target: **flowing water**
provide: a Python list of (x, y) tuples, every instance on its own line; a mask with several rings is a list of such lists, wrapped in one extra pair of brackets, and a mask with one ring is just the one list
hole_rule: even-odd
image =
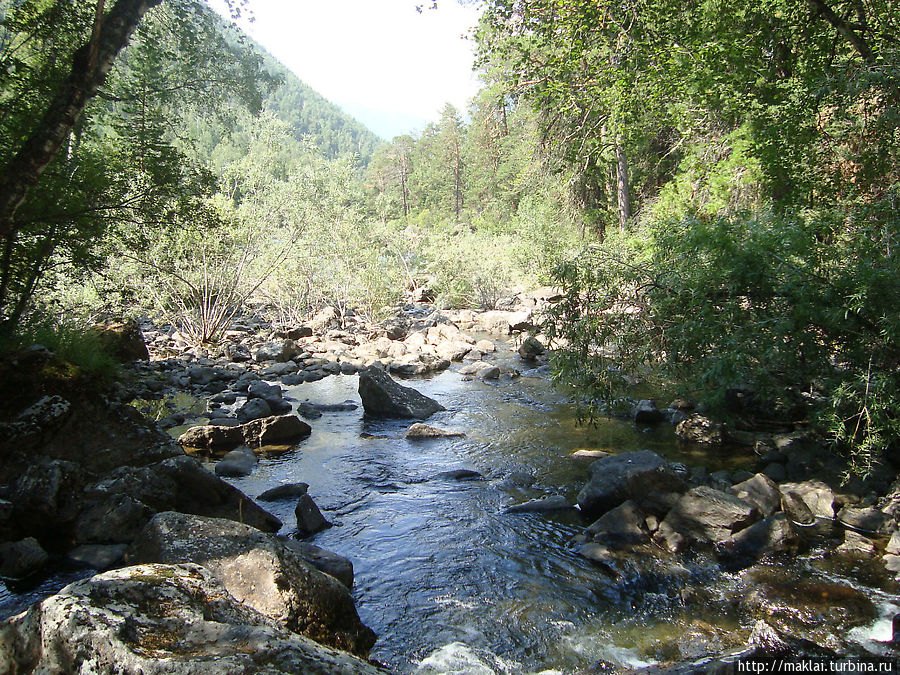
[[(572, 540), (585, 525), (577, 511), (542, 514), (506, 514), (505, 508), (538, 497), (561, 494), (573, 503), (591, 461), (570, 456), (576, 448), (616, 452), (649, 448), (672, 460), (704, 465), (710, 470), (752, 467), (754, 456), (736, 454), (688, 456), (678, 448), (670, 427), (641, 430), (626, 422), (609, 419), (595, 426), (577, 426), (574, 408), (539, 371), (495, 382), (468, 381), (450, 370), (434, 377), (406, 382), (448, 408), (427, 421), (437, 427), (466, 433), (465, 437), (415, 441), (403, 438), (408, 422), (364, 419), (361, 409), (326, 413), (311, 422), (313, 434), (294, 449), (264, 458), (252, 475), (230, 481), (253, 498), (277, 484), (302, 481), (310, 485), (309, 492), (333, 526), (311, 540), (352, 560), (357, 575), (353, 592), (361, 618), (380, 636), (371, 656), (398, 671), (510, 673), (577, 672), (601, 659), (622, 666), (637, 666), (663, 659), (690, 656), (695, 645), (726, 648), (742, 643), (749, 631), (739, 623), (732, 596), (740, 589), (739, 575), (725, 573), (705, 559), (644, 561), (615, 578), (579, 555)], [(335, 376), (288, 389), (287, 396), (316, 403), (359, 402), (356, 376)], [(823, 565), (821, 551), (792, 563), (797, 573), (858, 583), (858, 570)], [(882, 618), (858, 631), (858, 642), (889, 632), (895, 598), (876, 583), (866, 591), (878, 594)], [(264, 504), (285, 523), (284, 534), (294, 529), (293, 501)], [(436, 477), (455, 468), (480, 471), (484, 480), (460, 481)], [(12, 596), (0, 588), (0, 612), (27, 601), (29, 596)], [(702, 603), (685, 600), (702, 592)]]

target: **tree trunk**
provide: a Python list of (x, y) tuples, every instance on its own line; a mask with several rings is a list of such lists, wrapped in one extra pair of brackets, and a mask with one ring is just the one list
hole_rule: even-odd
[(98, 15), (91, 40), (74, 52), (70, 74), (61, 84), (36, 128), (0, 172), (0, 238), (7, 238), (13, 233), (15, 212), (24, 201), (28, 193), (37, 183), (41, 175), (60, 150), (89, 102), (104, 82), (118, 54), (128, 42), (132, 33), (145, 13), (151, 8), (159, 4), (162, 0), (117, 0), (111, 11), (102, 17), (103, 0), (98, 3)]
[(616, 159), (616, 189), (620, 232), (624, 233), (627, 223), (632, 217), (630, 197), (630, 191), (627, 156), (623, 140), (621, 135), (617, 134), (615, 143)]

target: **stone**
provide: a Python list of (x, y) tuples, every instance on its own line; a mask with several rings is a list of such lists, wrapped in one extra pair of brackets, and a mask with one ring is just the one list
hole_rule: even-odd
[(215, 469), (216, 475), (226, 477), (242, 477), (250, 475), (258, 463), (258, 460), (253, 452), (246, 448), (240, 448), (229, 452), (216, 464)]
[(332, 524), (326, 520), (313, 500), (308, 494), (304, 494), (299, 497), (298, 502), (295, 508), (295, 514), (297, 521), (297, 532), (300, 537), (309, 537), (319, 532), (332, 526)]
[(495, 380), (499, 379), (501, 372), (500, 368), (498, 366), (490, 365), (486, 368), (483, 368), (478, 371), (477, 376), (483, 380)]
[(472, 346), (464, 342), (452, 341), (450, 342), (442, 342), (435, 347), (435, 352), (440, 358), (447, 359), (451, 361), (460, 361), (472, 350)]
[(146, 675), (264, 675), (291, 675), (302, 672), (312, 675), (374, 675), (385, 672), (352, 655), (319, 644), (279, 626), (259, 612), (235, 599), (212, 573), (197, 564), (166, 565), (149, 564), (106, 572), (70, 585), (4, 624), (0, 630), (0, 673), (53, 673), (72, 672), (91, 673), (125, 672)]
[(844, 506), (837, 514), (837, 520), (844, 525), (863, 532), (882, 534), (887, 534), (891, 532), (892, 528), (892, 521), (890, 517), (877, 509), (873, 507), (858, 507)]
[(374, 417), (394, 417), (420, 419), (425, 419), (444, 409), (439, 403), (411, 388), (398, 384), (384, 371), (374, 367), (368, 367), (361, 371), (359, 377), (359, 392), (366, 415)]
[(253, 357), (249, 349), (245, 345), (230, 343), (225, 346), (225, 356), (233, 362), (238, 363), (251, 361)]
[(480, 480), (484, 478), (480, 472), (468, 469), (454, 469), (456, 470), (443, 471), (435, 475), (435, 479), (442, 480), (455, 480), (459, 481)]
[(236, 411), (238, 419), (243, 422), (247, 422), (258, 419), (272, 416), (273, 412), (269, 404), (266, 400), (259, 398), (251, 398), (238, 407)]
[(481, 371), (494, 367), (492, 364), (482, 361), (475, 361), (466, 365), (459, 369), (458, 373), (461, 375), (473, 375), (478, 376)]
[(267, 417), (251, 421), (240, 427), (244, 443), (252, 447), (259, 447), (269, 445), (287, 445), (296, 443), (310, 435), (312, 428), (295, 415), (280, 415)]
[(524, 360), (530, 362), (534, 362), (542, 355), (546, 353), (546, 347), (538, 340), (533, 336), (528, 336), (517, 349), (518, 355)]
[(23, 579), (41, 570), (49, 560), (49, 556), (37, 540), (31, 536), (20, 541), (0, 543), (0, 577), (11, 579)]
[(676, 427), (676, 435), (681, 439), (685, 441), (706, 445), (719, 446), (723, 444), (725, 439), (725, 435), (723, 426), (700, 414), (693, 414), (687, 418), (681, 421)]
[(638, 401), (632, 409), (631, 413), (633, 422), (639, 425), (653, 425), (658, 424), (665, 419), (664, 414), (658, 409), (654, 400), (645, 400)]
[(78, 465), (69, 461), (40, 459), (29, 466), (13, 483), (10, 499), (13, 505), (12, 519), (24, 533), (32, 533), (47, 536), (56, 528), (63, 527), (72, 522), (79, 512), (82, 498), (82, 488), (86, 479), (85, 471)]
[(302, 349), (291, 339), (263, 343), (252, 350), (253, 359), (257, 362), (275, 361), (278, 362), (286, 362), (298, 356), (302, 353)]
[(720, 556), (731, 563), (730, 569), (746, 567), (777, 553), (796, 552), (798, 548), (799, 538), (790, 521), (784, 513), (776, 513), (736, 533), (724, 542)]
[(93, 330), (97, 334), (104, 349), (120, 362), (128, 363), (140, 360), (149, 360), (149, 353), (140, 328), (136, 321), (129, 320), (94, 326)]
[(707, 544), (724, 543), (735, 533), (749, 526), (758, 519), (759, 513), (754, 506), (728, 493), (705, 486), (700, 486), (691, 489), (683, 495), (661, 523), (655, 535), (655, 539), (671, 552), (680, 552), (688, 543)]
[(763, 517), (769, 517), (781, 507), (781, 493), (778, 486), (768, 477), (759, 473), (750, 478), (732, 486), (728, 491), (740, 499), (754, 505)]
[(790, 490), (782, 490), (781, 505), (782, 510), (793, 523), (803, 526), (810, 526), (815, 524), (816, 520), (815, 516), (810, 510), (805, 501), (796, 493)]
[(595, 518), (629, 499), (633, 499), (644, 509), (653, 512), (660, 510), (659, 505), (653, 503), (662, 495), (680, 492), (684, 487), (683, 481), (660, 456), (651, 451), (644, 450), (608, 456), (592, 462), (589, 467), (589, 481), (579, 493), (577, 497), (578, 504), (587, 517)]
[(574, 508), (565, 497), (557, 495), (532, 500), (506, 508), (503, 512), (508, 514), (527, 513), (545, 513), (564, 510), (569, 510)]
[(69, 564), (101, 571), (119, 567), (124, 561), (124, 557), (128, 547), (126, 544), (83, 544), (73, 549), (67, 554), (66, 559)]
[(785, 464), (773, 462), (773, 463), (768, 464), (763, 468), (762, 473), (768, 477), (773, 481), (777, 483), (784, 482), (787, 478), (787, 470)]
[(474, 349), (483, 354), (488, 354), (493, 353), (496, 349), (495, 344), (491, 340), (483, 339), (475, 342)]
[(78, 516), (75, 525), (74, 540), (80, 544), (128, 544), (135, 538), (155, 512), (148, 506), (126, 494), (112, 494), (90, 501)]
[(99, 499), (107, 495), (126, 495), (148, 506), (155, 511), (177, 511), (185, 513), (240, 521), (264, 531), (277, 531), (281, 526), (281, 521), (258, 506), (244, 494), (203, 467), (197, 459), (183, 455), (143, 467), (122, 467), (105, 476), (103, 480), (84, 489), (89, 499)]
[(886, 553), (896, 555), (900, 554), (900, 530), (893, 532), (887, 544), (885, 549)]
[(836, 548), (836, 552), (845, 554), (870, 556), (874, 554), (876, 549), (874, 542), (870, 539), (852, 530), (848, 529), (844, 531), (844, 541)]
[(202, 386), (208, 385), (218, 379), (219, 379), (220, 375), (217, 369), (205, 366), (193, 366), (188, 369), (188, 375), (192, 383)]
[(417, 440), (454, 437), (464, 437), (466, 434), (462, 432), (446, 430), (421, 423), (414, 423), (406, 431), (405, 435), (406, 439)]
[(586, 531), (591, 537), (593, 541), (612, 548), (619, 548), (649, 542), (649, 534), (646, 528), (646, 515), (634, 501), (629, 500), (607, 512), (588, 527)]
[(221, 450), (237, 447), (243, 442), (243, 434), (239, 427), (216, 424), (214, 425), (204, 425), (188, 428), (178, 439), (178, 443), (187, 448)]
[(353, 588), (354, 576), (353, 564), (350, 560), (333, 552), (310, 543), (293, 540), (283, 541), (285, 546), (295, 552), (321, 572), (328, 574), (336, 579), (349, 589)]
[(362, 656), (366, 655), (374, 642), (374, 634), (360, 621), (348, 589), (332, 577), (320, 572), (276, 538), (243, 524), (231, 521), (167, 512), (155, 516), (129, 550), (128, 559), (133, 563), (155, 562), (169, 564), (200, 562), (238, 600), (286, 628), (318, 642)]
[(577, 458), (582, 458), (597, 459), (610, 456), (610, 453), (605, 451), (593, 449), (579, 449), (574, 451), (571, 456)]
[(256, 498), (260, 501), (277, 501), (291, 499), (296, 499), (307, 493), (309, 486), (307, 483), (300, 482), (294, 483), (286, 484), (271, 488), (265, 491)]

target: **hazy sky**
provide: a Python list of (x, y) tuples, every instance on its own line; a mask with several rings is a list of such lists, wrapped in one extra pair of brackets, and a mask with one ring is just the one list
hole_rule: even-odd
[[(387, 139), (399, 134), (420, 130), (427, 122), (436, 120), (440, 110), (448, 100), (462, 110), (478, 88), (476, 76), (471, 72), (473, 44), (464, 37), (477, 20), (478, 9), (460, 5), (454, 0), (440, 0), (439, 9), (416, 12), (416, 4), (430, 4), (423, 0), (251, 0), (254, 23), (239, 22), (245, 30), (308, 85)], [(224, 14), (224, 0), (210, 0), (210, 4)]]

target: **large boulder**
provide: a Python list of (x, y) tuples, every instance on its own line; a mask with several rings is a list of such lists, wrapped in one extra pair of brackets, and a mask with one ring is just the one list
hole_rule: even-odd
[(587, 533), (596, 542), (611, 548), (623, 548), (638, 544), (649, 542), (649, 534), (646, 524), (646, 514), (639, 508), (635, 502), (629, 500), (604, 514), (587, 528)]
[(596, 517), (632, 498), (640, 507), (652, 512), (664, 511), (670, 500), (674, 502), (671, 496), (685, 488), (683, 482), (659, 454), (645, 450), (612, 455), (596, 460), (589, 467), (589, 481), (579, 493), (577, 499), (580, 508), (588, 517)]
[(293, 359), (301, 354), (303, 350), (292, 340), (286, 339), (264, 343), (255, 347), (252, 351), (253, 357), (256, 362), (274, 361), (281, 362), (285, 362)]
[(216, 425), (201, 425), (187, 429), (177, 440), (183, 446), (189, 448), (219, 450), (229, 449), (239, 446), (243, 441), (241, 428)]
[(44, 673), (140, 673), (147, 675), (231, 675), (235, 673), (277, 675), (308, 673), (312, 675), (350, 674), (371, 675), (384, 672), (351, 655), (332, 649), (290, 632), (231, 596), (213, 574), (197, 564), (177, 565), (144, 565), (111, 571), (70, 585), (7, 622), (0, 630), (0, 672), (16, 675), (35, 672)]
[(281, 521), (261, 508), (240, 491), (208, 471), (194, 458), (183, 455), (145, 467), (123, 467), (109, 474), (101, 481), (86, 488), (85, 493), (88, 499), (99, 500), (109, 495), (125, 495), (150, 507), (154, 512), (175, 511), (242, 522), (264, 531), (276, 532), (281, 526)]
[(409, 387), (402, 386), (396, 382), (384, 371), (375, 367), (368, 367), (359, 372), (359, 392), (366, 415), (377, 417), (393, 417), (419, 419), (425, 419), (445, 408), (432, 399)]
[(755, 506), (764, 517), (768, 517), (780, 508), (781, 500), (781, 493), (777, 484), (764, 474), (758, 473), (752, 477), (731, 487), (728, 492), (745, 501)]
[(718, 446), (722, 445), (725, 441), (725, 431), (723, 426), (700, 414), (694, 414), (678, 423), (676, 427), (676, 435), (682, 440), (703, 445)]
[(793, 492), (804, 502), (814, 516), (832, 520), (835, 516), (835, 496), (832, 488), (820, 480), (808, 480), (800, 482), (782, 483), (779, 488), (784, 492)]
[(658, 542), (671, 551), (679, 552), (691, 543), (708, 544), (724, 543), (735, 533), (749, 526), (758, 519), (759, 513), (755, 506), (733, 495), (705, 486), (699, 486), (690, 490), (682, 496), (660, 525), (655, 537)]
[(241, 523), (171, 512), (156, 514), (129, 551), (129, 561), (136, 563), (156, 562), (170, 564), (193, 562), (202, 563), (235, 598), (285, 627), (318, 642), (365, 657), (375, 640), (373, 632), (361, 623), (347, 588), (334, 578), (317, 570), (298, 554), (286, 547), (276, 538)]
[(729, 563), (732, 568), (742, 568), (778, 553), (794, 552), (798, 549), (799, 538), (790, 521), (784, 513), (776, 513), (732, 535), (724, 544), (721, 551), (721, 557)]
[(267, 417), (251, 421), (240, 427), (244, 442), (252, 447), (289, 444), (298, 442), (311, 434), (311, 427), (295, 415), (280, 415)]
[(34, 537), (29, 537), (20, 541), (0, 543), (0, 578), (23, 579), (42, 569), (49, 560), (49, 556)]
[(98, 337), (104, 349), (116, 359), (123, 363), (149, 359), (149, 353), (140, 328), (135, 321), (120, 321), (94, 327), (94, 331)]

